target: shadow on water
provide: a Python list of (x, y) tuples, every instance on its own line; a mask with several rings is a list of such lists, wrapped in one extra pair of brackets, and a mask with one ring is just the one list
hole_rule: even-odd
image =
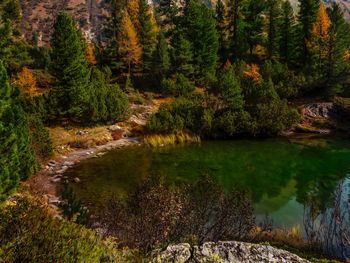
[[(299, 140), (291, 142), (284, 140), (251, 140), (204, 142), (200, 145), (179, 146), (156, 149), (140, 147), (132, 147), (109, 153), (102, 157), (85, 161), (67, 173), (70, 178), (80, 177), (81, 183), (70, 183), (77, 196), (95, 214), (104, 209), (105, 205), (119, 207), (118, 211), (125, 211), (120, 215), (115, 215), (104, 218), (133, 218), (132, 225), (138, 225), (140, 219), (134, 210), (149, 206), (151, 202), (144, 202), (145, 195), (152, 194), (158, 205), (149, 209), (160, 212), (142, 229), (153, 229), (159, 221), (157, 217), (165, 216), (169, 222), (174, 222), (178, 215), (174, 212), (166, 213), (169, 205), (183, 209), (191, 207), (190, 211), (199, 209), (201, 202), (211, 202), (212, 195), (221, 202), (217, 209), (215, 216), (203, 214), (202, 231), (207, 228), (221, 217), (233, 219), (235, 215), (226, 198), (232, 198), (232, 191), (236, 193), (235, 199), (243, 192), (245, 197), (249, 196), (249, 201), (242, 202), (252, 207), (248, 218), (255, 218), (257, 223), (262, 223), (267, 216), (273, 223), (273, 228), (289, 228), (300, 224), (304, 235), (311, 244), (320, 244), (325, 252), (345, 258), (349, 253), (349, 240), (344, 229), (350, 229), (348, 196), (349, 191), (347, 176), (350, 172), (350, 140), (322, 139), (314, 140)], [(216, 187), (209, 187), (197, 195), (196, 205), (189, 205), (187, 190), (195, 191), (194, 185), (198, 184), (204, 173)], [(153, 194), (141, 190), (149, 178), (162, 178), (162, 183), (153, 189)], [(200, 231), (194, 231), (197, 241), (220, 239), (219, 229), (201, 238)], [(167, 225), (162, 231), (166, 234), (163, 240), (171, 240), (172, 232)], [(130, 229), (137, 231), (131, 225), (129, 230), (118, 230), (118, 235), (131, 234)], [(180, 200), (184, 195), (186, 202), (175, 203), (178, 197), (175, 193), (182, 193)], [(156, 199), (157, 194), (168, 193), (164, 200)], [(217, 223), (215, 227), (224, 229), (224, 223)], [(177, 236), (192, 236), (191, 231), (187, 230), (186, 235), (181, 234)], [(341, 190), (342, 201), (336, 198)], [(113, 224), (105, 222), (111, 231)], [(141, 199), (137, 197), (137, 193), (143, 193)], [(154, 240), (148, 244), (155, 244), (160, 241)], [(190, 222), (189, 218), (181, 222)], [(139, 246), (140, 238), (136, 238)], [(225, 216), (221, 213), (226, 209)], [(151, 234), (141, 234), (145, 237)], [(127, 227), (126, 222), (120, 219)], [(129, 235), (128, 240), (133, 240)]]

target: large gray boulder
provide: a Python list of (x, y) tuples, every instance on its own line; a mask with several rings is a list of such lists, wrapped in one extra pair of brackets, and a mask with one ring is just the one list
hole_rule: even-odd
[(168, 246), (164, 251), (158, 253), (153, 262), (166, 263), (261, 263), (305, 263), (310, 262), (282, 249), (278, 249), (268, 245), (255, 244), (233, 241), (229, 241), (225, 242), (209, 242), (205, 243), (201, 246), (195, 246), (191, 247), (189, 244), (183, 243), (185, 244), (172, 245)]

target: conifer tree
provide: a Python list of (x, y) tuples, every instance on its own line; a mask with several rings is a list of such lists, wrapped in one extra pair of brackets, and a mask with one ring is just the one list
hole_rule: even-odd
[(143, 52), (143, 59), (142, 57), (143, 65), (143, 69), (147, 71), (151, 69), (151, 65), (153, 61), (154, 55), (157, 45), (157, 36), (159, 29), (157, 24), (153, 13), (151, 8), (147, 2), (147, 0), (139, 0), (140, 13), (139, 17), (140, 27), (140, 32), (139, 34)]
[(312, 54), (310, 46), (312, 34), (312, 30), (319, 8), (320, 0), (299, 0), (299, 13), (298, 17), (299, 21), (298, 39), (299, 43), (299, 62), (304, 66), (311, 62), (311, 56)]
[(159, 79), (166, 77), (166, 76), (169, 71), (170, 67), (170, 63), (169, 48), (163, 32), (161, 31), (158, 37), (158, 41), (154, 62), (154, 68), (155, 74), (159, 76), (161, 78)]
[(282, 18), (280, 30), (280, 35), (279, 50), (280, 56), (283, 61), (287, 63), (290, 63), (292, 59), (294, 47), (295, 45), (295, 20), (293, 8), (291, 5), (289, 0), (285, 0), (282, 5)]
[(216, 26), (219, 37), (219, 56), (223, 64), (224, 63), (225, 63), (227, 59), (227, 20), (226, 7), (222, 0), (218, 0), (217, 4), (216, 5)]
[(244, 19), (243, 15), (243, 11), (245, 4), (244, 0), (230, 0), (228, 6), (228, 23), (229, 39), (231, 43), (230, 47), (232, 51), (234, 60), (240, 57), (241, 57), (246, 48), (246, 44), (243, 39), (244, 37), (245, 24), (243, 20)]
[(105, 36), (102, 40), (106, 43), (106, 47), (103, 53), (103, 62), (109, 66), (113, 70), (120, 70), (121, 66), (120, 57), (118, 51), (119, 47), (118, 36), (120, 29), (121, 22), (123, 11), (126, 5), (126, 0), (108, 0), (107, 5), (109, 12), (108, 19), (108, 23), (104, 31), (104, 36)]
[(267, 0), (267, 26), (268, 30), (267, 51), (268, 58), (271, 59), (276, 55), (278, 51), (278, 47), (280, 36), (279, 27), (280, 29), (280, 25), (281, 19), (280, 21), (281, 9), (281, 4), (280, 0)]
[(0, 200), (2, 200), (17, 187), (20, 179), (26, 178), (34, 172), (35, 160), (32, 150), (30, 146), (29, 131), (26, 116), (18, 100), (14, 89), (10, 86), (5, 68), (2, 61), (0, 61)]
[(349, 24), (345, 21), (343, 12), (338, 4), (334, 3), (331, 8), (328, 12), (331, 23), (329, 30), (329, 41), (328, 46), (327, 65), (325, 75), (331, 82), (334, 77), (338, 76), (343, 73), (348, 67), (349, 63), (344, 56), (345, 52), (349, 50), (350, 42), (350, 28)]
[(312, 40), (311, 44), (313, 49), (315, 50), (317, 59), (316, 63), (318, 67), (322, 72), (322, 67), (326, 58), (328, 54), (329, 42), (330, 34), (329, 36), (330, 30), (331, 22), (326, 11), (326, 9), (323, 3), (321, 3), (317, 15), (315, 22), (313, 25), (311, 33)]
[(140, 11), (140, 0), (128, 0), (126, 5), (126, 9), (133, 24), (136, 31), (136, 32), (140, 33), (141, 29), (140, 20), (139, 21)]
[(183, 75), (188, 78), (194, 77), (193, 76), (194, 70), (192, 45), (190, 41), (188, 41), (182, 33), (178, 33), (178, 34), (174, 36), (172, 43), (172, 59), (172, 63), (173, 71), (174, 71)]
[(52, 49), (51, 58), (52, 62), (51, 71), (56, 80), (56, 82), (51, 93), (51, 98), (57, 111), (58, 117), (68, 117), (77, 120), (82, 120), (88, 108), (89, 100), (89, 70), (86, 58), (86, 45), (72, 17), (65, 13), (60, 13), (57, 18), (56, 22), (54, 26), (54, 31), (51, 42)]
[(215, 74), (218, 57), (217, 56), (219, 44), (218, 41), (218, 35), (216, 29), (216, 25), (213, 12), (198, 0), (189, 0), (185, 6), (184, 15), (183, 27), (186, 33), (187, 39), (191, 42), (193, 50), (193, 56), (195, 75), (200, 82), (204, 81), (208, 78), (212, 78)]
[(249, 46), (249, 54), (252, 55), (254, 49), (257, 45), (261, 45), (263, 40), (264, 26), (264, 22), (263, 13), (265, 10), (265, 2), (260, 0), (250, 0), (247, 5), (244, 11), (244, 15), (245, 19), (244, 20), (246, 24), (245, 33), (245, 39)]
[(137, 33), (128, 13), (125, 9), (122, 18), (121, 25), (118, 37), (119, 45), (119, 49), (118, 51), (128, 70), (129, 77), (133, 68), (131, 67), (137, 66), (141, 63), (142, 55), (142, 49)]

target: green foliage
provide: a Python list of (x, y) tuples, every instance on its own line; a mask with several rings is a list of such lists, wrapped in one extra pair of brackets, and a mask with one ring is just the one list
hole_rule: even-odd
[(123, 262), (123, 259), (118, 255), (114, 249), (105, 242), (93, 231), (73, 223), (53, 218), (38, 202), (25, 197), (17, 197), (14, 205), (0, 209), (0, 258), (5, 262), (106, 262)]
[(293, 51), (295, 47), (295, 20), (293, 7), (291, 5), (290, 1), (286, 0), (282, 3), (282, 19), (280, 27), (280, 33), (279, 50), (280, 56), (283, 61), (287, 63), (291, 63), (293, 56)]
[(17, 22), (20, 20), (21, 16), (21, 9), (20, 2), (17, 0), (10, 0), (8, 1), (4, 1), (4, 3), (2, 5), (0, 2), (0, 7), (4, 8), (3, 9), (1, 13), (2, 17), (5, 21), (8, 20), (15, 22)]
[(304, 66), (309, 64), (311, 61), (311, 57), (312, 53), (310, 49), (311, 33), (312, 28), (315, 21), (320, 2), (319, 0), (299, 0), (299, 12), (298, 17), (299, 21), (298, 32), (298, 53), (299, 57), (298, 60), (300, 64)]
[(6, 71), (1, 60), (0, 62), (0, 200), (2, 200), (17, 187), (20, 179), (26, 178), (34, 172), (35, 168), (35, 160), (34, 155), (30, 146), (30, 139), (27, 118), (25, 113), (22, 108), (16, 92), (10, 85), (8, 80)]
[(54, 105), (51, 106), (57, 110), (57, 117), (62, 118), (69, 118), (76, 121), (83, 121), (87, 115), (89, 100), (89, 80), (90, 74), (86, 58), (86, 47), (79, 30), (78, 30), (74, 21), (67, 13), (60, 13), (57, 18), (54, 28), (54, 33), (51, 42), (52, 49), (51, 58), (51, 71), (56, 80), (56, 82), (52, 90), (50, 95)]
[(53, 155), (53, 147), (49, 132), (47, 130), (44, 126), (41, 117), (35, 114), (33, 114), (28, 116), (30, 133), (32, 147), (35, 153), (36, 157), (40, 160), (45, 160), (49, 158)]
[(162, 84), (161, 82), (162, 90), (163, 90), (167, 93), (177, 96), (186, 95), (194, 91), (195, 87), (193, 83), (187, 78), (182, 74), (177, 74), (170, 79), (163, 79)]
[(139, 12), (140, 14), (139, 18), (140, 26), (140, 40), (143, 50), (143, 69), (147, 71), (151, 69), (155, 51), (157, 46), (157, 30), (152, 17), (153, 14), (150, 6), (149, 5), (147, 0), (140, 0), (140, 8)]
[(222, 98), (230, 109), (231, 110), (238, 110), (243, 109), (244, 105), (244, 101), (240, 84), (235, 75), (234, 70), (232, 66), (228, 66), (219, 74), (217, 83), (216, 84), (216, 89), (219, 91)]
[(168, 44), (163, 33), (161, 32), (158, 37), (158, 43), (155, 55), (154, 64), (154, 68), (155, 74), (159, 76), (160, 77), (166, 77), (167, 74), (170, 68), (170, 62), (169, 49)]
[(188, 0), (184, 9), (184, 17), (181, 25), (186, 35), (187, 40), (192, 44), (192, 49), (194, 65), (194, 74), (198, 83), (205, 83), (215, 75), (216, 65), (218, 58), (217, 54), (219, 46), (218, 35), (216, 29), (216, 24), (212, 10), (208, 9), (205, 5), (198, 0)]
[(104, 122), (115, 121), (119, 120), (125, 113), (128, 106), (128, 100), (125, 94), (121, 90), (117, 84), (110, 84), (104, 73), (96, 68), (93, 68), (91, 74), (90, 98), (89, 113), (89, 121), (93, 122)]

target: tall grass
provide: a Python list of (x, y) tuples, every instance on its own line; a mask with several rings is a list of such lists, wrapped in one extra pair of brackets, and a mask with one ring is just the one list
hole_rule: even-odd
[(160, 147), (168, 145), (172, 145), (190, 143), (200, 143), (201, 141), (200, 137), (196, 135), (185, 133), (178, 133), (180, 134), (158, 135), (148, 135), (144, 137), (144, 142), (147, 146), (154, 147)]

